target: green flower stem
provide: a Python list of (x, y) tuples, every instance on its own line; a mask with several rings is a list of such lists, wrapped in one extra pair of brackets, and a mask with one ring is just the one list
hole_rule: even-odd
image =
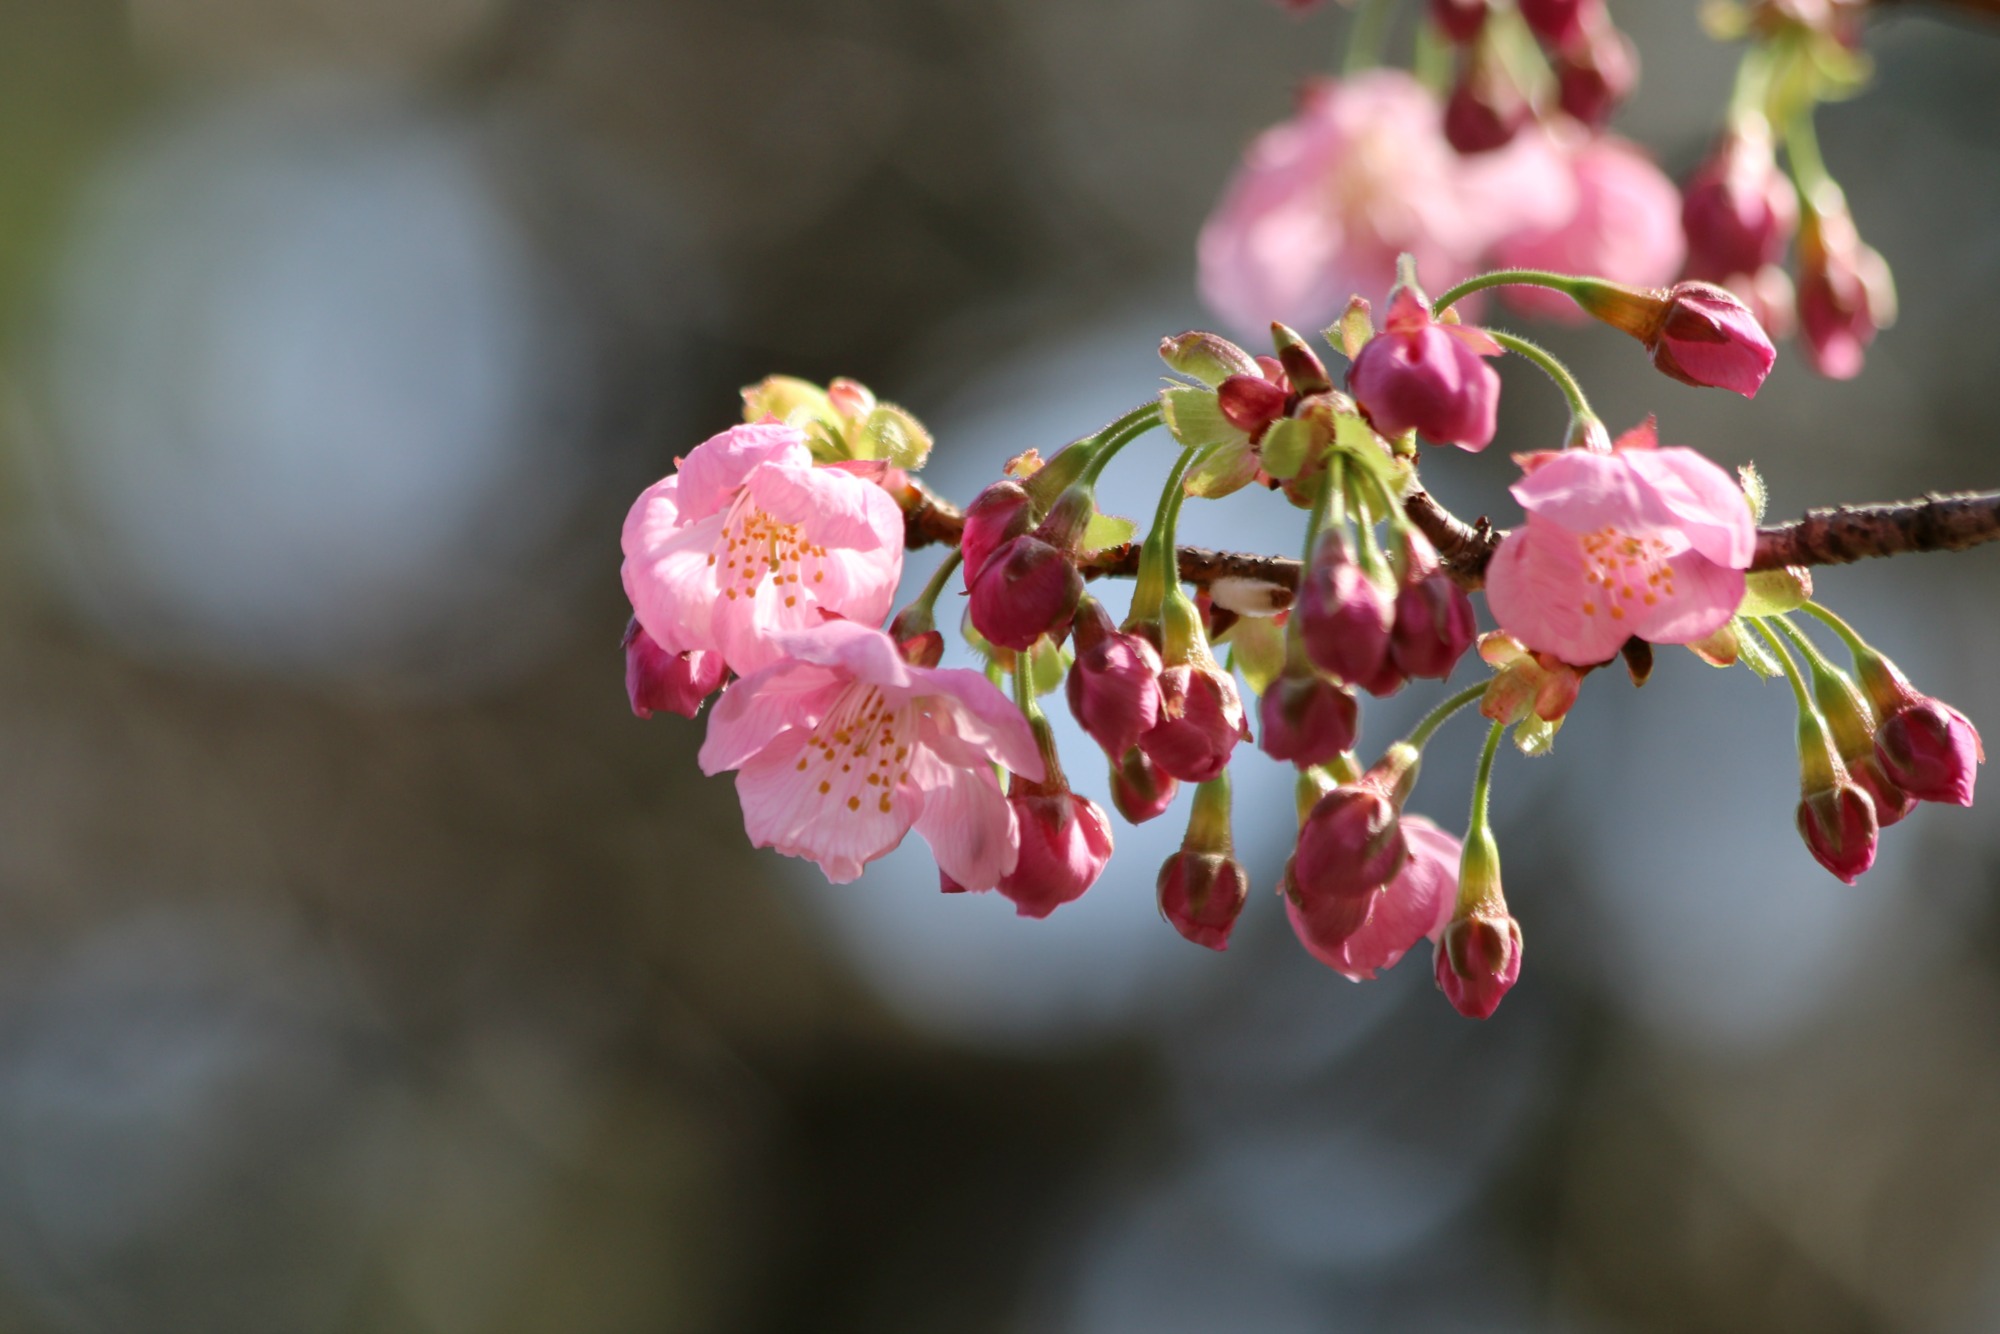
[(1516, 335), (1488, 327), (1485, 332), (1505, 349), (1522, 356), (1543, 370), (1562, 392), (1569, 405), (1572, 419), (1571, 436), (1575, 436), (1581, 427), (1598, 421), (1577, 381), (1565, 365), (1540, 346)]
[[(1149, 426), (1159, 420), (1160, 404), (1156, 398), (1135, 408), (1093, 434), (1068, 444), (1023, 482), (1038, 517), (1046, 513), (1063, 491), (1079, 480), (1097, 462), (1105, 444), (1142, 423)], [(1121, 448), (1125, 439), (1118, 439)]]
[(1135, 409), (1103, 429), (1094, 439), (1101, 441), (1083, 472), (1080, 482), (1094, 485), (1106, 466), (1124, 447), (1161, 423), (1161, 407), (1158, 400)]
[(956, 547), (949, 549), (945, 557), (917, 597), (904, 611), (905, 615), (920, 609), (923, 616), (929, 619), (933, 614), (935, 602), (962, 561), (962, 552)]
[(1220, 775), (1197, 786), (1182, 846), (1183, 850), (1231, 856), (1234, 851), (1231, 812), (1231, 783), (1229, 772), (1225, 769)]
[(1767, 47), (1761, 43), (1752, 43), (1747, 47), (1738, 67), (1728, 111), (1728, 120), (1735, 122), (1754, 114), (1762, 117), (1767, 100), (1772, 74), (1772, 64)]
[(1483, 747), (1476, 774), (1466, 844), (1470, 845), (1478, 838), (1490, 838), (1489, 826), (1491, 777), (1495, 756), (1506, 725), (1496, 721), (1491, 727)]
[(1130, 610), (1125, 624), (1127, 628), (1159, 620), (1169, 586), (1178, 587), (1178, 575), (1175, 533), (1180, 497), (1184, 492), (1185, 475), (1206, 446), (1190, 446), (1182, 451), (1170, 469), (1157, 506), (1154, 521), (1143, 542)]
[(1779, 659), (1794, 693), (1801, 715), (1814, 713), (1814, 706), (1801, 672), (1783, 640), (1760, 619), (1748, 621), (1765, 640)]
[(1809, 104), (1784, 127), (1784, 141), (1789, 169), (1802, 203), (1811, 209), (1823, 195), (1827, 187), (1838, 188), (1826, 166), (1819, 147), (1811, 108)]
[(1763, 618), (1776, 624), (1797, 649), (1816, 679), (1823, 676), (1839, 676), (1838, 670), (1802, 632), (1785, 615)]
[(1836, 752), (1828, 726), (1811, 697), (1801, 672), (1781, 637), (1761, 619), (1749, 621), (1779, 658), (1794, 692), (1799, 712), (1798, 727), (1798, 745), (1801, 762), (1803, 787), (1810, 790), (1834, 787)]
[(1872, 653), (1872, 649), (1845, 620), (1816, 602), (1806, 601), (1800, 609), (1815, 617), (1835, 632), (1858, 658)]
[(1395, 0), (1361, 0), (1349, 25), (1346, 49), (1342, 65), (1342, 77), (1351, 77), (1379, 64), (1385, 47), (1389, 24), (1395, 5)]
[(1578, 280), (1575, 276), (1542, 270), (1516, 268), (1497, 270), (1474, 276), (1446, 290), (1432, 305), (1433, 318), (1441, 317), (1448, 308), (1466, 296), (1479, 291), (1505, 285), (1524, 285), (1545, 287), (1572, 297)]
[(1451, 696), (1432, 709), (1407, 736), (1406, 743), (1420, 751), (1442, 724), (1484, 695), (1488, 687), (1488, 682), (1481, 682)]

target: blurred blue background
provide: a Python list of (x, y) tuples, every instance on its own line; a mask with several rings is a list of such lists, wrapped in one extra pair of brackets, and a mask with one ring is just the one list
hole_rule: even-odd
[[(1059, 446), (1149, 393), (1158, 336), (1195, 325), (1191, 240), (1243, 143), (1337, 55), (1346, 15), (1227, 0), (0, 0), (0, 1329), (91, 1332), (912, 1331), (1979, 1331), (2000, 1324), (2000, 828), (1985, 810), (1920, 809), (1853, 890), (1820, 872), (1791, 830), (1796, 787), (1787, 692), (1668, 652), (1646, 689), (1595, 679), (1549, 760), (1503, 756), (1495, 809), (1528, 972), (1494, 1021), (1460, 1021), (1415, 960), (1360, 988), (1311, 962), (1260, 891), (1226, 956), (1189, 947), (1156, 917), (1151, 883), (1181, 816), (1118, 832), (1122, 853), (1086, 899), (1034, 924), (993, 896), (943, 898), (916, 842), (844, 888), (745, 843), (730, 784), (698, 776), (699, 724), (631, 718), (621, 691), (616, 530), (630, 497), (735, 414), (735, 389), (770, 372), (862, 378), (935, 429), (932, 483), (962, 499), (1022, 448)], [(1900, 9), (1870, 31), (1878, 86), (1821, 118), (1826, 151), (1865, 233), (1895, 264), (1905, 313), (1853, 384), (1816, 382), (1788, 352), (1756, 404), (1663, 381), (1622, 338), (1552, 330), (1615, 427), (1658, 411), (1664, 439), (1764, 469), (1777, 511), (2000, 483), (1991, 311), (2000, 277), (2000, 33)], [(1819, 589), (1932, 691), (2000, 730), (2000, 550), (1821, 572)], [(1648, 62), (1621, 126), (1681, 175), (1700, 156), (1734, 69), (1685, 5), (1612, 4)], [(1555, 394), (1511, 366), (1501, 449), (1438, 461), (1426, 480), (1462, 513), (1507, 514), (1508, 453), (1559, 438)], [(1238, 841), (1260, 889), (1274, 887), (1290, 833), (1288, 775), (1256, 756), (1240, 763)], [(1195, 509), (1188, 540), (1289, 550), (1268, 496)], [(1461, 828), (1474, 736), (1460, 723), (1434, 747), (1415, 807)], [(1109, 506), (1143, 513), (1162, 459), (1135, 446), (1106, 480)], [(1378, 742), (1430, 702), (1413, 691), (1369, 715)], [(1102, 797), (1094, 749), (1065, 734), (1078, 786)]]

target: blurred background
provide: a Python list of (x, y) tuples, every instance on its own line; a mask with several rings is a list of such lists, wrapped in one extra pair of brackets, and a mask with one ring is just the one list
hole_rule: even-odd
[[(1183, 817), (1118, 831), (1122, 854), (1086, 899), (1034, 924), (994, 896), (943, 898), (917, 841), (845, 888), (745, 843), (731, 785), (698, 775), (699, 723), (631, 718), (621, 688), (617, 525), (636, 491), (736, 414), (736, 388), (769, 372), (862, 378), (935, 429), (932, 483), (963, 499), (1012, 453), (1084, 434), (1151, 391), (1158, 336), (1194, 325), (1192, 238), (1242, 145), (1338, 54), (1346, 15), (1225, 0), (0, 0), (0, 1329), (220, 1334), (801, 1331), (1972, 1331), (2000, 1329), (2000, 831), (1989, 812), (1927, 807), (1888, 834), (1877, 870), (1851, 890), (1819, 871), (1793, 833), (1792, 710), (1785, 688), (1668, 653), (1645, 691), (1597, 680), (1548, 760), (1503, 755), (1496, 806), (1512, 901), (1533, 947), (1523, 982), (1488, 1024), (1454, 1016), (1418, 959), (1361, 988), (1310, 961), (1259, 892), (1226, 956), (1188, 946), (1156, 918), (1151, 880)], [(1776, 511), (2000, 483), (1991, 310), (2000, 278), (2000, 34), (1901, 9), (1871, 30), (1877, 87), (1821, 118), (1826, 151), (1865, 233), (1895, 264), (1905, 313), (1852, 384), (1813, 381), (1788, 351), (1755, 406), (1658, 378), (1622, 338), (1550, 331), (1615, 427), (1657, 410), (1665, 439), (1763, 467)], [(1820, 591), (1936, 693), (2000, 733), (2000, 548), (1822, 572)], [(1685, 4), (1612, 4), (1649, 66), (1619, 125), (1681, 175), (1701, 153), (1734, 69)], [(1512, 369), (1501, 447), (1428, 479), (1460, 512), (1506, 514), (1507, 453), (1557, 438), (1556, 395)], [(1240, 761), (1238, 841), (1259, 887), (1274, 885), (1290, 833), (1287, 775), (1257, 756)], [(1435, 745), (1416, 807), (1461, 828), (1474, 737)], [(1188, 539), (1268, 547), (1272, 510), (1247, 495), (1190, 515)], [(1160, 460), (1135, 447), (1107, 479), (1107, 502), (1139, 513)], [(1373, 715), (1379, 741), (1429, 701), (1402, 697)], [(1102, 797), (1094, 753), (1068, 734), (1078, 786)]]

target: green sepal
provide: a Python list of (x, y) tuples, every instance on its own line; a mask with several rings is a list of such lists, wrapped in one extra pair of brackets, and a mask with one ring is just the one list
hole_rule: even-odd
[(1552, 752), (1555, 736), (1561, 729), (1564, 719), (1560, 718), (1552, 722), (1530, 712), (1529, 716), (1515, 726), (1513, 734), (1513, 740), (1518, 750), (1525, 756), (1533, 758), (1544, 756)]
[(1263, 469), (1273, 477), (1283, 480), (1297, 476), (1310, 460), (1322, 450), (1327, 442), (1323, 430), (1312, 421), (1295, 418), (1286, 418), (1275, 422), (1267, 429), (1257, 449)]
[(1074, 660), (1073, 653), (1065, 646), (1057, 645), (1044, 635), (1030, 650), (1030, 674), (1037, 697), (1045, 696), (1062, 687), (1067, 673)]
[(1773, 679), (1783, 674), (1783, 667), (1759, 635), (1737, 617), (1731, 623), (1738, 635), (1739, 660), (1762, 679)]
[(1351, 361), (1374, 334), (1370, 304), (1364, 297), (1354, 295), (1338, 321), (1326, 330), (1323, 335), (1330, 344), (1339, 348)]
[(1742, 617), (1761, 618), (1779, 615), (1796, 610), (1812, 598), (1813, 586), (1809, 573), (1802, 567), (1786, 567), (1778, 569), (1751, 572), (1746, 578), (1746, 592), (1737, 614)]
[(1766, 511), (1768, 499), (1767, 486), (1753, 462), (1739, 467), (1738, 476), (1743, 491), (1752, 511), (1753, 521), (1762, 522)]
[(1079, 541), (1079, 549), (1086, 555), (1131, 542), (1136, 532), (1135, 521), (1125, 517), (1105, 514), (1100, 511), (1091, 516)]
[(1260, 466), (1258, 456), (1246, 437), (1238, 431), (1236, 440), (1210, 449), (1186, 474), (1183, 484), (1186, 494), (1194, 498), (1215, 499), (1232, 494), (1256, 479)]
[(1161, 390), (1162, 418), (1169, 431), (1183, 447), (1207, 446), (1230, 441), (1241, 441), (1247, 444), (1247, 436), (1223, 415), (1216, 391), (1190, 386), (1171, 386)]
[(932, 437), (914, 415), (894, 403), (879, 403), (855, 433), (855, 458), (884, 460), (899, 468), (913, 470), (921, 468), (932, 448)]
[(1262, 696), (1283, 671), (1285, 660), (1285, 630), (1271, 617), (1245, 617), (1239, 619), (1224, 638), (1229, 650), (1228, 663), (1233, 669), (1240, 671), (1253, 693)]

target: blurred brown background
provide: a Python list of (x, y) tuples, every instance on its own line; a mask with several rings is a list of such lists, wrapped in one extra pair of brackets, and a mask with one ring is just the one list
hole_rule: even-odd
[[(1103, 884), (1046, 923), (1017, 923), (993, 897), (941, 899), (916, 843), (847, 888), (745, 846), (731, 788), (695, 770), (698, 724), (630, 718), (620, 688), (616, 526), (632, 494), (734, 414), (736, 387), (771, 371), (860, 377), (924, 415), (940, 438), (932, 479), (962, 497), (1019, 448), (1060, 445), (1150, 392), (1157, 336), (1193, 325), (1191, 240), (1242, 143), (1336, 56), (1345, 18), (1235, 0), (8, 0), (0, 5), (0, 417), (6, 461), (0, 576), (0, 1328), (29, 1331), (412, 1332), (1515, 1330), (1974, 1331), (2000, 1327), (2000, 833), (1988, 812), (1926, 809), (1889, 834), (1876, 872), (1850, 891), (1821, 873), (1794, 837), (1790, 705), (1782, 689), (1666, 654), (1646, 692), (1596, 681), (1549, 761), (1504, 757), (1497, 806), (1512, 898), (1532, 944), (1525, 980), (1491, 1023), (1457, 1020), (1417, 960), (1360, 989), (1309, 962), (1261, 893), (1225, 957), (1188, 947), (1155, 918), (1150, 882), (1179, 817), (1131, 832)], [(1822, 118), (1827, 157), (1901, 282), (1905, 315), (1855, 384), (1816, 383), (1788, 354), (1754, 406), (1661, 381), (1620, 339), (1553, 331), (1616, 426), (1658, 410), (1666, 438), (1763, 466), (1778, 510), (2000, 483), (1991, 310), (2000, 282), (2000, 33), (1903, 14), (1872, 31), (1879, 85)], [(2000, 735), (2000, 551), (1824, 573), (1820, 590), (1934, 690)], [(1734, 67), (1683, 4), (1613, 3), (1649, 64), (1621, 126), (1681, 173), (1699, 154)], [(1431, 483), (1466, 511), (1503, 513), (1507, 449), (1542, 447), (1560, 427), (1547, 387), (1513, 374), (1501, 449), (1434, 467)], [(1273, 885), (1289, 831), (1285, 775), (1246, 759), (1238, 831), (1258, 884)], [(1471, 737), (1446, 735), (1416, 804), (1461, 825)], [(1191, 519), (1194, 537), (1272, 547), (1272, 515), (1246, 498)], [(1138, 449), (1107, 491), (1131, 513), (1150, 502)], [(1427, 701), (1382, 709), (1378, 739)]]

